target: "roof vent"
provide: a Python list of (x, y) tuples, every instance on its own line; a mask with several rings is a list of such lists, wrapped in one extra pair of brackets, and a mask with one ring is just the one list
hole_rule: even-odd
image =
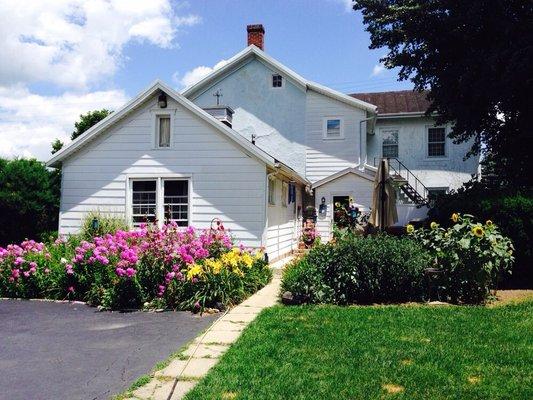
[(228, 106), (219, 105), (217, 106), (206, 107), (202, 109), (218, 120), (222, 122), (231, 128), (232, 126), (232, 117), (234, 113), (234, 110)]

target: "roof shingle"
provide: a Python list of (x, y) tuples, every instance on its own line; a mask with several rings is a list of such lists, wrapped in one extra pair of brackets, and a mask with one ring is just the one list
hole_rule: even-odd
[(417, 92), (410, 90), (406, 90), (402, 91), (377, 92), (373, 93), (356, 93), (350, 94), (350, 96), (377, 106), (378, 108), (378, 114), (392, 114), (418, 112), (425, 112), (430, 104), (429, 100), (427, 98), (427, 92)]

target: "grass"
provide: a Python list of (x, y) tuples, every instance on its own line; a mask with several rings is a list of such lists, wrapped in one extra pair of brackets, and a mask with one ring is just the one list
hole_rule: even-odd
[(419, 306), (336, 307), (332, 306), (274, 307), (263, 312), (249, 327), (205, 378), (187, 395), (186, 400), (229, 399), (289, 399), (294, 400), (327, 399), (406, 399), (413, 400), (444, 399), (532, 399), (533, 393), (533, 302), (493, 307)]

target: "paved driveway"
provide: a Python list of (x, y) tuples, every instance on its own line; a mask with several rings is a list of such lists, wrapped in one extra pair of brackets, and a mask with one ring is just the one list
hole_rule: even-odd
[(32, 301), (0, 300), (0, 400), (19, 400), (104, 399), (125, 389), (138, 377), (150, 371), (154, 364), (167, 358), (170, 354), (195, 337), (212, 323), (216, 316), (199, 317), (186, 312), (147, 313), (143, 312), (123, 313), (99, 312), (95, 309), (81, 304), (73, 304)]

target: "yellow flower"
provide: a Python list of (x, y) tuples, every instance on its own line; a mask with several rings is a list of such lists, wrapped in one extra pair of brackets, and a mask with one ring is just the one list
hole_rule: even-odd
[(484, 234), (484, 229), (482, 227), (478, 225), (479, 226), (475, 226), (472, 228), (472, 232), (475, 236), (479, 237), (482, 237)]
[(487, 219), (486, 224), (487, 227), (491, 227), (493, 224), (494, 223), (490, 220), (488, 220)]
[(453, 213), (451, 217), (451, 220), (455, 223), (457, 223), (459, 219), (459, 217), (458, 213)]
[(203, 270), (201, 265), (197, 264), (194, 264), (188, 269), (187, 273), (187, 277), (190, 281), (191, 280), (195, 277), (202, 275), (204, 271)]
[(254, 261), (252, 257), (249, 253), (243, 253), (242, 257), (242, 261), (246, 266), (246, 267), (250, 268), (253, 264)]
[(220, 273), (220, 272), (223, 268), (224, 267), (221, 261), (219, 260), (210, 259), (206, 259), (204, 262), (205, 267), (211, 270), (215, 275)]
[(438, 225), (437, 223), (433, 221), (430, 225), (431, 229), (436, 229), (439, 227), (439, 223)]
[(414, 226), (412, 224), (408, 224), (406, 227), (407, 234), (408, 233), (413, 233), (415, 230)]
[(514, 250), (510, 249), (507, 251), (508, 255), (512, 256), (513, 255), (513, 251)]

